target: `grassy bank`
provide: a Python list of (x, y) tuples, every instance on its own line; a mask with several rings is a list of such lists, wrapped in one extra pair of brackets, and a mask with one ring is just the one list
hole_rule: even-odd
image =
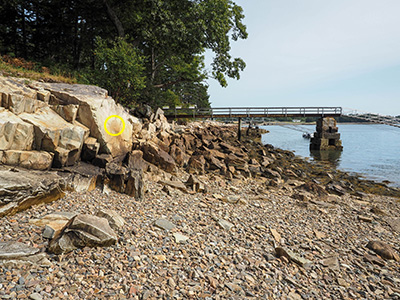
[(49, 68), (40, 65), (33, 62), (27, 61), (21, 58), (15, 58), (5, 55), (0, 58), (0, 75), (7, 76), (32, 79), (33, 80), (39, 80), (47, 82), (77, 83), (78, 83), (78, 79), (72, 75), (65, 72), (50, 70)]

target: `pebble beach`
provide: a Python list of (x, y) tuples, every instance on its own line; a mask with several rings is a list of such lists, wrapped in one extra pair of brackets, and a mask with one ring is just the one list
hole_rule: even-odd
[[(79, 249), (67, 254), (48, 256), (48, 265), (41, 266), (0, 267), (0, 299), (400, 299), (400, 262), (393, 260), (384, 260), (366, 247), (369, 240), (382, 240), (399, 250), (399, 233), (391, 224), (392, 217), (400, 215), (398, 198), (368, 195), (361, 198), (347, 194), (343, 196), (330, 195), (322, 200), (316, 195), (306, 200), (293, 198), (293, 192), (299, 183), (294, 180), (279, 188), (267, 187), (263, 178), (227, 180), (217, 174), (198, 176), (208, 189), (204, 194), (170, 188), (148, 178), (145, 198), (141, 201), (119, 193), (97, 189), (86, 193), (69, 192), (64, 198), (49, 204), (44, 204), (0, 219), (0, 229), (3, 241), (20, 241), (46, 251), (48, 240), (42, 237), (43, 227), (34, 225), (29, 221), (53, 212), (70, 212), (90, 214), (100, 208), (113, 209), (125, 219), (126, 224), (118, 233), (118, 243), (112, 247)], [(288, 254), (278, 258), (275, 249), (290, 249)], [(182, 181), (187, 174), (183, 173), (175, 175)]]

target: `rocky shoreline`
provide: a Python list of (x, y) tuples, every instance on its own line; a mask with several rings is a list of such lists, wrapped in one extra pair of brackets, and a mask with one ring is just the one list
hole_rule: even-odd
[[(31, 208), (0, 220), (2, 242), (17, 241), (38, 249), (47, 259), (40, 264), (4, 263), (0, 266), (0, 298), (7, 299), (23, 298), (38, 299), (272, 299), (396, 299), (400, 297), (399, 261), (387, 258), (366, 247), (370, 241), (381, 241), (391, 246), (394, 254), (399, 248), (399, 207), (398, 198), (365, 193), (368, 189), (389, 194), (396, 192), (381, 185), (365, 182), (341, 172), (328, 171), (325, 166), (312, 166), (287, 151), (265, 147), (249, 139), (243, 142), (249, 156), (266, 157), (272, 153), (281, 170), (267, 172), (270, 179), (253, 173), (247, 177), (238, 173), (229, 178), (218, 169), (203, 172), (202, 168), (190, 169), (206, 191), (196, 192), (185, 185), (190, 175), (182, 169), (176, 170), (174, 175), (152, 166), (145, 173), (146, 191), (141, 201), (136, 201), (130, 196), (108, 190), (95, 189), (89, 192), (69, 192), (60, 200)], [(61, 255), (45, 254), (49, 240), (43, 237), (43, 226), (33, 225), (31, 221), (56, 212), (93, 213), (99, 209), (115, 210), (125, 221), (125, 225), (117, 230), (118, 242), (110, 247), (86, 247)], [(211, 124), (217, 134), (217, 127), (232, 133), (231, 139), (223, 139), (233, 147), (237, 147), (233, 128)], [(330, 186), (325, 181), (330, 178), (346, 180), (346, 185)], [(189, 130), (197, 127), (190, 123)], [(268, 153), (258, 153), (260, 149)], [(315, 183), (317, 177), (321, 183)]]
[[(361, 179), (323, 164), (306, 162), (291, 152), (260, 144), (260, 132), (243, 132), (241, 142), (237, 142), (236, 127), (212, 122), (195, 122), (184, 125), (168, 124), (160, 111), (142, 109), (131, 113), (135, 135), (131, 136), (131, 146), (125, 138), (120, 141), (125, 147), (119, 148), (117, 140), (107, 141), (107, 137), (97, 132), (97, 138), (90, 136), (75, 144), (80, 156), (69, 148), (48, 149), (43, 155), (54, 158), (47, 170), (29, 170), (21, 168), (21, 160), (10, 160), (10, 154), (35, 155), (41, 149), (4, 149), (0, 170), (0, 276), (0, 299), (350, 299), (400, 299), (400, 263), (399, 252), (400, 212), (399, 205), (400, 191), (383, 184)], [(7, 101), (7, 108), (0, 111), (4, 114), (23, 114), (28, 112), (17, 112)], [(55, 156), (68, 150), (67, 157), (76, 159), (73, 165)], [(71, 105), (59, 103), (51, 108), (63, 112)], [(3, 146), (20, 145), (18, 136), (14, 135), (14, 143), (2, 140)], [(38, 103), (39, 110), (30, 112), (40, 115), (44, 103)], [(55, 144), (51, 131), (41, 128)], [(52, 91), (64, 99), (68, 99), (53, 87)], [(85, 104), (80, 104), (84, 109), (81, 113), (90, 114)], [(0, 122), (0, 131), (5, 129), (8, 123)], [(84, 121), (83, 116), (74, 126), (83, 127), (79, 123)], [(100, 143), (102, 149), (112, 153), (99, 153)], [(34, 116), (24, 116), (26, 120), (34, 120)], [(89, 132), (98, 130), (93, 124)], [(78, 101), (87, 101), (87, 94)], [(79, 116), (79, 104), (75, 112)]]

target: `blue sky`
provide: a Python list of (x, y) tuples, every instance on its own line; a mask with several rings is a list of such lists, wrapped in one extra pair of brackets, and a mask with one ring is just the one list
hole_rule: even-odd
[(243, 7), (249, 36), (247, 40), (232, 43), (231, 56), (243, 58), (247, 65), (239, 81), (229, 80), (228, 88), (223, 88), (214, 80), (208, 80), (210, 99), (213, 107), (228, 106), (337, 106), (388, 115), (400, 115), (400, 0), (261, 0), (235, 0), (237, 4)]

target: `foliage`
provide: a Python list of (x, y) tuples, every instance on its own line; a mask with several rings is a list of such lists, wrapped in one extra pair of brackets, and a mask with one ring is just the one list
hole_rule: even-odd
[[(132, 101), (147, 102), (153, 106), (176, 101), (209, 106), (206, 79), (215, 78), (222, 86), (226, 86), (228, 77), (238, 79), (245, 66), (244, 60), (230, 56), (231, 42), (247, 38), (246, 28), (243, 22), (244, 17), (242, 8), (230, 0), (80, 0), (3, 0), (0, 4), (0, 53), (9, 54), (56, 69), (80, 73), (83, 81), (89, 81), (104, 86), (125, 103)], [(99, 55), (121, 71), (113, 70), (114, 81), (105, 77), (108, 70), (102, 69)], [(209, 49), (214, 55), (210, 70), (206, 71), (203, 54)], [(125, 54), (119, 57), (115, 51), (119, 46), (126, 50)], [(133, 90), (126, 89), (128, 80), (135, 82)], [(115, 41), (106, 45), (95, 41), (97, 37), (99, 41)], [(141, 71), (133, 77), (132, 73), (135, 68)], [(128, 62), (132, 63), (127, 70), (123, 70)], [(118, 85), (115, 80), (122, 80)], [(126, 44), (122, 45), (121, 38)]]
[(140, 95), (140, 91), (145, 87), (145, 78), (142, 73), (144, 69), (143, 63), (144, 59), (137, 49), (132, 46), (132, 44), (128, 43), (123, 38), (118, 38), (115, 42), (108, 42), (99, 38), (96, 43), (95, 58), (95, 65), (92, 82), (100, 85), (109, 90), (116, 101), (127, 104), (133, 100), (137, 100)]

